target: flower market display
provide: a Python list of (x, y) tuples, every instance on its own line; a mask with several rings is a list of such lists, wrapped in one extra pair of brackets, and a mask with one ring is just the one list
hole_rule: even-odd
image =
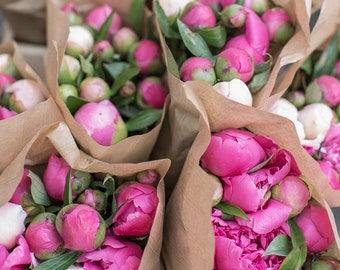
[[(126, 0), (51, 0), (43, 2), (45, 34), (39, 41), (45, 40), (46, 50), (40, 56), (40, 66), (44, 74), (37, 73), (20, 51), (24, 39), (16, 35), (15, 24), (11, 26), (14, 34), (0, 44), (0, 167), (0, 269), (74, 270), (129, 269), (153, 270), (172, 269), (232, 270), (255, 269), (287, 270), (336, 269), (340, 268), (339, 224), (335, 209), (340, 206), (339, 121), (339, 42), (338, 23), (340, 4), (330, 0), (299, 1), (253, 0), (238, 1), (234, 0)], [(19, 0), (12, 3), (0, 3), (7, 18), (13, 10), (29, 13), (37, 12)]]

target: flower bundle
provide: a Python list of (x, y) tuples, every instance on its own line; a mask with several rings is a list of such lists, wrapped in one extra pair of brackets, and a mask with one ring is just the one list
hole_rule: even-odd
[[(149, 12), (144, 3), (135, 4), (133, 0), (123, 4), (116, 2), (109, 4), (103, 3), (68, 1), (56, 1), (48, 4), (49, 33), (58, 44), (57, 49), (53, 43), (49, 44), (47, 54), (48, 61), (54, 61), (58, 60), (57, 67), (52, 66), (47, 75), (47, 82), (55, 99), (80, 146), (95, 157), (111, 162), (140, 161), (148, 159), (160, 129), (168, 92), (164, 75), (165, 69), (162, 52), (151, 20), (147, 18)], [(138, 144), (139, 140), (144, 142), (139, 147), (141, 151), (126, 151), (127, 145)], [(113, 150), (125, 154), (117, 156), (111, 154)], [(64, 21), (62, 27), (64, 31), (60, 33), (60, 21)], [(130, 14), (140, 14), (134, 17)]]
[[(110, 164), (96, 160), (78, 150), (69, 130), (65, 124), (60, 123), (40, 132), (38, 137), (31, 141), (16, 160), (1, 174), (1, 183), (7, 180), (5, 176), (15, 174), (11, 178), (10, 193), (2, 197), (5, 201), (0, 208), (1, 224), (0, 250), (1, 248), (0, 265), (1, 269), (11, 269), (11, 267), (22, 267), (19, 269), (66, 269), (71, 266), (86, 269), (124, 269), (160, 269), (161, 265), (160, 253), (162, 242), (164, 195), (163, 179), (169, 166), (169, 160), (159, 160), (135, 164)], [(38, 156), (37, 164), (20, 168), (26, 162), (22, 159), (33, 153)], [(38, 162), (41, 152), (47, 152), (51, 155), (42, 163)], [(61, 136), (65, 142), (59, 141)], [(22, 176), (17, 180), (18, 173)], [(6, 202), (7, 195), (11, 198)], [(12, 183), (17, 182), (17, 187)], [(64, 148), (67, 144), (68, 150)]]
[[(181, 1), (181, 5), (176, 5), (169, 4), (165, 1), (155, 1), (155, 8), (161, 31), (164, 36), (164, 45), (167, 55), (169, 70), (177, 77), (184, 81), (193, 80), (200, 80), (208, 83), (216, 88), (225, 88), (224, 95), (231, 98), (238, 93), (241, 86), (237, 85), (229, 90), (225, 83), (237, 79), (245, 83), (248, 89), (243, 95), (255, 97), (254, 101), (245, 103), (259, 107), (266, 106), (266, 100), (270, 95), (279, 71), (282, 66), (300, 60), (307, 51), (300, 51), (301, 47), (297, 45), (297, 40), (308, 39), (309, 32), (306, 27), (307, 17), (307, 8), (302, 2), (291, 1), (283, 6), (274, 1), (246, 1), (241, 4), (236, 1)], [(286, 82), (292, 80), (293, 74), (289, 73), (285, 79)], [(291, 55), (291, 46), (295, 48), (296, 55)], [(297, 20), (295, 12), (299, 12), (299, 16), (301, 20)], [(245, 99), (241, 97), (236, 101)]]

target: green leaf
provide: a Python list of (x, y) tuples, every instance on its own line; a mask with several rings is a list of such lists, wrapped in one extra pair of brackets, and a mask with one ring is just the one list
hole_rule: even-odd
[(88, 101), (80, 98), (78, 97), (73, 96), (69, 96), (66, 101), (66, 105), (73, 116), (75, 114), (80, 107), (87, 103), (88, 103)]
[(187, 26), (178, 19), (177, 20), (178, 28), (182, 39), (186, 47), (194, 56), (201, 57), (208, 59), (212, 61), (213, 61), (213, 57), (207, 44), (199, 33), (192, 32)]
[(199, 30), (199, 33), (205, 41), (208, 44), (217, 48), (223, 48), (225, 45), (227, 37), (226, 28), (220, 25), (217, 26), (213, 28), (207, 28)]
[(69, 170), (66, 176), (66, 180), (64, 190), (64, 197), (63, 195), (64, 201), (64, 206), (71, 204), (73, 202), (72, 195), (71, 181), (72, 169), (69, 169)]
[(293, 246), (294, 248), (299, 247), (297, 248), (302, 248), (306, 247), (306, 242), (303, 234), (301, 230), (294, 220), (292, 219), (288, 219), (287, 222), (290, 228), (291, 237)]
[(106, 176), (103, 181), (104, 184), (106, 188), (106, 192), (105, 192), (107, 197), (111, 196), (112, 194), (111, 210), (111, 214), (112, 214), (116, 213), (117, 209), (117, 204), (115, 195), (116, 187), (114, 178), (110, 175), (106, 175)]
[(245, 220), (249, 220), (249, 219), (246, 214), (242, 209), (235, 205), (225, 202), (220, 202), (219, 204), (215, 206), (216, 208), (220, 210), (225, 214), (227, 214), (239, 217), (244, 219)]
[(145, 0), (134, 0), (130, 10), (130, 20), (133, 28), (136, 33), (140, 36), (142, 35), (142, 30), (143, 20), (142, 22), (144, 12)]
[(335, 35), (334, 35), (325, 49), (322, 53), (319, 59), (314, 65), (314, 69), (312, 77), (312, 79), (314, 79), (322, 75), (330, 75), (332, 72), (334, 68), (337, 59), (339, 44), (338, 36), (337, 31)]
[(116, 93), (120, 87), (122, 87), (126, 81), (130, 80), (136, 76), (140, 73), (140, 68), (136, 67), (132, 67), (124, 70), (118, 75), (116, 77), (113, 85), (112, 88), (113, 93)]
[(122, 107), (129, 105), (135, 98), (134, 96), (130, 97), (124, 97), (120, 95), (117, 95), (111, 99), (112, 103), (119, 109)]
[(32, 197), (35, 203), (43, 205), (48, 206), (52, 203), (51, 202), (49, 198), (43, 183), (42, 182), (39, 176), (34, 173), (30, 170), (29, 169), (28, 177), (30, 177), (31, 181), (31, 189)]
[(112, 79), (116, 79), (123, 71), (131, 67), (131, 66), (129, 63), (125, 62), (110, 62), (112, 63), (107, 63), (103, 64), (104, 69), (106, 70), (111, 77)]
[(267, 82), (270, 75), (270, 69), (268, 69), (264, 71), (263, 72), (254, 74), (251, 79), (247, 84), (247, 85), (249, 89), (252, 94), (255, 94), (262, 89)]
[(131, 118), (139, 112), (142, 110), (137, 106), (133, 104), (131, 105), (129, 105), (125, 107), (119, 108), (119, 111), (120, 113), (123, 117), (128, 119)]
[(287, 256), (293, 248), (290, 237), (282, 234), (275, 237), (271, 242), (265, 251), (262, 256), (274, 255), (281, 256)]
[(81, 66), (81, 70), (88, 76), (93, 76), (94, 72), (94, 68), (91, 62), (86, 59), (81, 55), (79, 57)]
[(148, 109), (141, 111), (135, 115), (127, 121), (126, 120), (126, 125), (129, 132), (134, 131), (140, 130), (153, 124), (160, 118), (162, 114), (162, 110), (160, 109)]
[(299, 263), (301, 255), (301, 250), (299, 249), (293, 249), (283, 261), (279, 269), (282, 270), (297, 270), (301, 269), (300, 263)]
[(180, 36), (178, 32), (172, 28), (166, 15), (163, 9), (159, 3), (159, 1), (154, 1), (155, 12), (159, 23), (160, 28), (165, 37), (172, 39), (180, 39)]
[(95, 41), (100, 41), (106, 39), (107, 34), (112, 23), (114, 11), (113, 9), (112, 11), (100, 28), (96, 35)]
[(68, 268), (69, 266), (73, 265), (81, 254), (81, 252), (79, 251), (70, 251), (68, 252), (63, 254), (59, 256), (45, 261), (40, 264), (36, 267), (33, 269), (38, 270), (52, 270), (50, 269), (57, 270), (64, 270)]

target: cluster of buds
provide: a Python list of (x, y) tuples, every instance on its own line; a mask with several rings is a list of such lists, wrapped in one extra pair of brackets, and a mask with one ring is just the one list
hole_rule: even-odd
[(37, 82), (31, 79), (23, 78), (15, 65), (12, 55), (3, 52), (0, 56), (0, 120), (6, 119), (16, 115), (30, 109), (42, 101), (46, 100), (46, 98), (43, 94), (41, 88)]
[[(107, 4), (98, 5), (85, 13), (80, 12), (78, 8), (73, 2), (69, 2), (60, 8), (69, 17), (69, 34), (58, 77), (59, 89), (59, 94), (81, 127), (100, 145), (108, 146), (116, 143), (124, 139), (128, 136), (149, 131), (155, 124), (160, 117), (168, 92), (163, 76), (165, 69), (159, 42), (152, 37), (143, 36), (134, 28), (124, 25), (120, 14)], [(144, 119), (143, 126), (139, 120), (138, 128), (134, 128), (133, 119), (137, 117)]]
[[(159, 1), (166, 18), (159, 14), (158, 18), (163, 24), (167, 23), (174, 31), (170, 32), (163, 28), (163, 32), (167, 38), (170, 48), (178, 64), (180, 71), (180, 77), (183, 81), (194, 80), (201, 80), (213, 85), (220, 82), (229, 81), (236, 78), (248, 84), (250, 92), (254, 94), (262, 88), (266, 82), (274, 58), (280, 50), (294, 34), (295, 30), (293, 23), (287, 11), (281, 7), (274, 4), (269, 1), (245, 1), (198, 0), (194, 1), (181, 1), (181, 5), (176, 5), (179, 7), (184, 6), (179, 10), (174, 11), (172, 5)], [(182, 52), (177, 52), (173, 45), (175, 37), (185, 44), (185, 48), (177, 46)]]
[[(110, 267), (114, 269), (137, 269), (142, 257), (144, 247), (151, 230), (158, 206), (157, 185), (161, 177), (155, 169), (146, 169), (126, 178), (109, 175), (94, 174), (72, 169), (62, 157), (52, 154), (49, 159), (41, 178), (30, 169), (24, 169), (21, 181), (12, 196), (9, 202), (0, 208), (0, 217), (2, 221), (0, 225), (0, 268), (12, 264), (13, 267), (17, 265), (37, 265), (71, 251), (80, 252), (80, 256), (76, 262), (75, 267), (90, 267), (90, 265), (99, 265), (104, 269)], [(23, 255), (13, 259), (21, 251)], [(36, 196), (39, 191), (40, 199)], [(36, 185), (40, 186), (37, 192)]]

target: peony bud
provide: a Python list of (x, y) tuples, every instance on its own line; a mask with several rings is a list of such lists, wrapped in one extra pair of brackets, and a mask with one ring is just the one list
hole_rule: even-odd
[(74, 85), (70, 84), (62, 84), (58, 86), (58, 91), (63, 101), (66, 103), (67, 99), (69, 96), (78, 97), (78, 90)]
[(25, 233), (25, 236), (30, 249), (38, 259), (43, 260), (50, 259), (56, 257), (65, 252), (63, 245), (63, 240), (58, 233), (55, 225), (56, 215), (51, 213), (41, 213), (34, 218), (28, 226)]
[(314, 103), (306, 106), (301, 109), (298, 113), (298, 120), (303, 124), (305, 132), (306, 139), (316, 139), (319, 135), (323, 138), (325, 137), (333, 121), (334, 117), (334, 113), (327, 105), (320, 103)]
[(340, 180), (338, 172), (335, 170), (329, 162), (321, 160), (317, 160), (317, 162), (319, 165), (323, 173), (327, 176), (329, 185), (330, 185), (332, 189), (337, 190), (339, 190), (340, 188)]
[(210, 6), (202, 4), (196, 1), (192, 1), (187, 4), (181, 14), (180, 19), (191, 31), (197, 31), (201, 29), (210, 28), (214, 28), (216, 25), (216, 18), (214, 13)]
[(133, 46), (137, 43), (139, 38), (137, 34), (132, 28), (128, 27), (123, 27), (119, 29), (118, 29), (114, 36), (113, 35), (112, 43), (115, 50), (121, 57), (126, 57)]
[(288, 13), (282, 8), (278, 7), (276, 7), (268, 10), (263, 13), (262, 18), (262, 19), (266, 26), (268, 30), (270, 40), (276, 43), (283, 45), (293, 36), (295, 30), (290, 17)]
[(74, 116), (74, 118), (79, 124), (86, 132), (90, 136), (100, 145), (108, 146), (116, 143), (126, 138), (128, 134), (126, 126), (123, 120), (115, 106), (108, 100), (104, 100), (98, 103), (91, 102), (84, 105), (78, 110)]
[(108, 61), (112, 60), (114, 55), (114, 51), (113, 47), (109, 41), (105, 40), (102, 40), (95, 43), (93, 49), (94, 57), (95, 61), (97, 59), (99, 59), (103, 61)]
[(12, 55), (5, 53), (0, 53), (0, 73), (5, 73), (15, 78), (16, 79), (21, 79), (22, 77), (19, 71), (15, 65)]
[(3, 120), (14, 116), (17, 115), (17, 112), (9, 110), (7, 108), (0, 106), (0, 120)]
[(248, 87), (244, 82), (239, 79), (234, 78), (236, 79), (233, 79), (229, 82), (222, 82), (216, 83), (213, 87), (216, 91), (227, 98), (235, 101), (245, 105), (252, 106), (252, 102), (253, 100), (251, 93)]
[(146, 184), (136, 183), (125, 183), (117, 191), (117, 195), (116, 197), (118, 209), (113, 219), (113, 231), (116, 235), (129, 236), (143, 236), (149, 234), (153, 223), (159, 201), (157, 195), (157, 191), (155, 187)]
[(271, 197), (276, 200), (281, 202), (291, 207), (292, 209), (290, 215), (292, 217), (298, 215), (307, 205), (311, 195), (307, 186), (305, 182), (297, 176), (291, 175), (287, 176), (278, 183), (271, 188)]
[[(89, 25), (96, 30), (99, 31), (103, 24), (107, 19), (112, 12), (114, 11), (112, 7), (107, 4), (103, 4), (91, 10), (87, 15), (85, 19), (85, 23)], [(116, 12), (114, 12), (113, 15), (112, 22), (109, 28), (106, 38), (108, 40), (112, 40), (113, 35), (121, 28), (122, 24), (122, 20), (120, 15)]]
[(296, 107), (288, 100), (284, 98), (279, 98), (269, 109), (268, 111), (275, 114), (282, 116), (291, 120), (292, 121), (296, 121), (298, 118), (298, 111)]
[(16, 81), (16, 79), (10, 75), (5, 73), (0, 73), (0, 99), (2, 104), (2, 95), (9, 86)]
[(196, 80), (204, 81), (212, 85), (216, 82), (216, 75), (213, 64), (211, 61), (205, 58), (201, 57), (190, 57), (184, 61), (180, 68), (180, 76), (183, 81), (187, 81)]
[(170, 1), (166, 0), (159, 0), (159, 3), (162, 8), (163, 9), (166, 16), (169, 17), (170, 20), (172, 20), (172, 18), (176, 18), (181, 12), (185, 7), (186, 5), (192, 1), (193, 0), (174, 0)]
[(123, 97), (133, 97), (137, 91), (136, 86), (134, 82), (130, 80), (128, 80), (121, 86), (119, 90), (119, 94)]
[(252, 78), (254, 71), (254, 63), (252, 58), (250, 54), (246, 51), (242, 49), (238, 48), (228, 48), (219, 53), (216, 58), (215, 69), (217, 79), (224, 81), (230, 81), (235, 78), (240, 79), (244, 82), (248, 81)]
[(75, 25), (69, 27), (69, 34), (66, 42), (66, 46), (65, 53), (74, 57), (79, 58), (79, 54), (86, 57), (93, 48), (94, 44), (94, 39), (91, 33), (85, 26), (81, 25)]
[[(251, 9), (259, 15), (262, 15), (265, 11), (269, 9), (271, 2), (270, 4), (270, 0), (245, 0), (243, 4), (243, 6)], [(224, 0), (220, 0), (222, 1)]]
[(87, 205), (83, 204), (71, 204), (62, 208), (58, 213), (56, 219), (56, 227), (58, 232), (61, 236), (64, 241), (64, 247), (68, 249), (75, 250), (83, 252), (88, 252), (92, 251), (96, 249), (100, 246), (104, 239), (105, 235), (105, 223), (103, 219), (98, 212), (91, 207)]
[(153, 169), (148, 169), (137, 173), (136, 177), (136, 181), (140, 183), (145, 184), (153, 185), (158, 183), (160, 177), (157, 171)]
[(99, 102), (103, 100), (111, 98), (110, 97), (110, 88), (109, 86), (102, 78), (98, 77), (87, 77), (80, 83), (79, 88), (79, 94), (81, 98), (90, 102)]
[(15, 111), (19, 113), (23, 112), (33, 107), (39, 103), (46, 100), (46, 97), (42, 93), (40, 87), (37, 82), (29, 79), (20, 79), (15, 82), (5, 90), (6, 94), (10, 94), (9, 103), (9, 109)]
[(25, 207), (35, 205), (31, 193), (31, 178), (27, 175), (29, 174), (29, 170), (28, 169), (24, 169), (22, 177), (19, 184), (16, 188), (16, 189), (12, 195), (11, 199), (8, 201), (16, 204), (20, 204), (21, 206), (25, 208)]
[(298, 110), (302, 108), (305, 104), (306, 102), (306, 98), (304, 92), (302, 91), (294, 90), (296, 91), (291, 91), (287, 93), (287, 100), (291, 102)]
[(162, 60), (160, 45), (154, 41), (146, 39), (143, 39), (136, 43), (131, 48), (128, 58), (129, 63), (130, 63), (139, 68), (140, 68), (140, 74), (144, 76), (149, 75), (157, 75), (161, 74), (164, 70), (164, 64)]
[(202, 4), (210, 6), (212, 10), (213, 10), (215, 14), (218, 14), (221, 10), (220, 0), (196, 0)]
[(60, 9), (62, 11), (67, 14), (69, 20), (69, 24), (72, 25), (81, 25), (83, 22), (82, 16), (81, 16), (79, 11), (75, 4), (72, 2), (67, 2), (69, 3), (65, 3)]
[(139, 83), (137, 91), (137, 101), (138, 105), (142, 108), (150, 108), (159, 109), (163, 108), (165, 100), (168, 94), (167, 88), (164, 85), (161, 79), (161, 78), (154, 76), (148, 76), (143, 79)]
[(334, 258), (327, 256), (317, 256), (316, 258), (312, 257), (306, 261), (303, 267), (303, 269), (308, 270), (336, 270), (340, 269), (340, 261)]
[(27, 215), (21, 206), (21, 205), (8, 202), (1, 206), (0, 207), (0, 244), (4, 246), (9, 250), (10, 250), (15, 246), (18, 235), (19, 237), (25, 230), (24, 221)]
[(308, 205), (296, 218), (296, 222), (302, 231), (306, 241), (307, 249), (307, 253), (317, 253), (326, 250), (334, 241), (334, 235), (327, 211), (324, 207), (315, 205)]
[(239, 28), (243, 26), (244, 26), (246, 19), (247, 14), (242, 5), (234, 4), (227, 6), (222, 10), (221, 15), (221, 21), (225, 26), (233, 28)]
[(80, 63), (75, 57), (68, 55), (63, 55), (63, 59), (62, 60), (58, 77), (58, 83), (61, 84), (75, 84), (77, 78), (81, 71), (81, 67)]
[(106, 197), (105, 193), (100, 191), (100, 190), (87, 189), (82, 193), (81, 193), (77, 199), (77, 203), (81, 204), (85, 204), (88, 205), (93, 208), (98, 212), (101, 213), (105, 211), (106, 207)]

